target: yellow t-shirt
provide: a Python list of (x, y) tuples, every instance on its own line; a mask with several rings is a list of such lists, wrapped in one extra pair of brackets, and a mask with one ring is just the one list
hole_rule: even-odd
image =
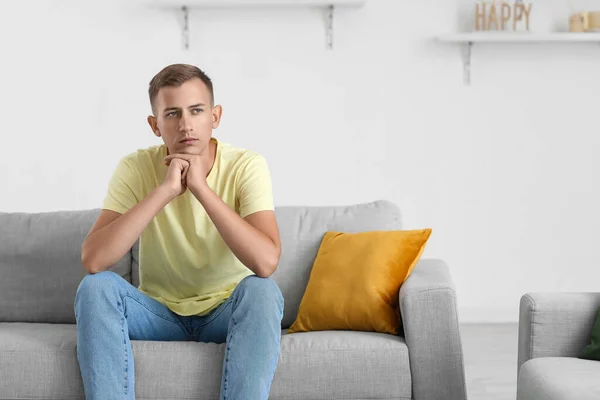
[[(139, 261), (140, 281), (139, 290), (160, 302), (179, 315), (206, 315), (223, 303), (242, 279), (254, 273), (237, 259), (222, 238), (201, 204), (188, 189), (183, 195), (177, 197), (159, 212), (142, 233), (140, 240)], [(265, 159), (253, 151), (236, 148), (212, 138), (217, 145), (215, 162), (207, 178), (208, 185), (219, 197), (243, 218), (253, 213), (264, 210), (274, 210), (270, 173)], [(167, 168), (163, 161), (167, 154), (167, 146), (162, 145), (136, 151), (121, 159), (109, 183), (108, 190), (102, 208), (123, 214), (144, 198), (165, 179)]]

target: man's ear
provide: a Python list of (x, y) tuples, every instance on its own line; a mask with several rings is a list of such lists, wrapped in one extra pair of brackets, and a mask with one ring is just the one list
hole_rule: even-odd
[(151, 115), (147, 117), (148, 124), (149, 124), (156, 137), (161, 137), (160, 131), (159, 131), (157, 123), (156, 117), (155, 117)]
[(215, 129), (219, 126), (221, 117), (222, 115), (222, 106), (218, 105), (212, 108), (212, 128)]

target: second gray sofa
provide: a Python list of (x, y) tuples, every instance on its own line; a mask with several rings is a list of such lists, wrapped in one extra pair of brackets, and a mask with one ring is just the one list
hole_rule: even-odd
[(517, 400), (600, 400), (600, 362), (578, 358), (583, 348), (590, 343), (592, 329), (600, 303), (600, 293), (531, 293), (523, 296), (520, 303)]

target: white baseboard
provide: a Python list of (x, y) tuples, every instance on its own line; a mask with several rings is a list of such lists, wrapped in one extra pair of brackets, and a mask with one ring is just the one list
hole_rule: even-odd
[(458, 311), (459, 321), (461, 323), (518, 323), (519, 313), (518, 306), (514, 307), (498, 307), (490, 308), (480, 307), (476, 308), (470, 307), (459, 307)]

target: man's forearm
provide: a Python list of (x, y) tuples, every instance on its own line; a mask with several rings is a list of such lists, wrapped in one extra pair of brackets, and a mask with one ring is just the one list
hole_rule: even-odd
[(215, 193), (206, 185), (199, 188), (189, 188), (195, 196), (201, 203), (225, 242), (239, 260), (259, 277), (268, 277), (275, 271), (278, 262), (279, 252), (274, 242), (267, 236), (254, 227), (242, 218), (233, 210)]
[(173, 195), (166, 189), (159, 186), (152, 191), (142, 200), (128, 211), (106, 226), (88, 235), (82, 246), (82, 261), (88, 273), (97, 273), (105, 270), (120, 260), (131, 248), (146, 227), (159, 212), (173, 199)]

